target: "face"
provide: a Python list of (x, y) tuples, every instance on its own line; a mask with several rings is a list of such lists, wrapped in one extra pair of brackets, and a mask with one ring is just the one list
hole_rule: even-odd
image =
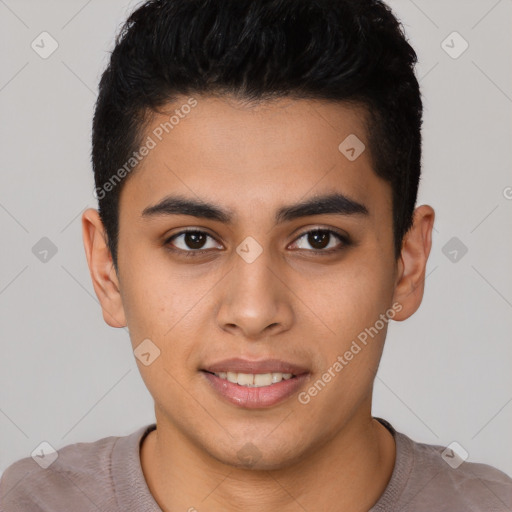
[[(282, 99), (249, 107), (230, 99), (195, 96), (196, 106), (166, 133), (160, 128), (169, 118), (168, 114), (155, 116), (143, 140), (149, 136), (155, 144), (122, 188), (119, 213), (118, 274), (113, 277), (119, 290), (116, 317), (127, 323), (134, 350), (144, 341), (147, 365), (137, 361), (143, 378), (153, 398), (159, 428), (174, 432), (210, 456), (225, 463), (275, 469), (307, 456), (345, 429), (350, 429), (370, 414), (372, 382), (379, 363), (389, 318), (398, 318), (408, 299), (397, 304), (397, 285), (403, 273), (403, 262), (395, 259), (393, 249), (391, 187), (373, 172), (362, 109), (320, 101)], [(360, 149), (340, 151), (340, 143), (354, 134), (367, 148), (354, 159)]]

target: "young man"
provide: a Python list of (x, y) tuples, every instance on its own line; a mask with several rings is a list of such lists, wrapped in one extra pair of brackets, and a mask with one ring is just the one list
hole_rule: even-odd
[(130, 435), (61, 447), (58, 458), (44, 470), (27, 457), (7, 468), (0, 485), (2, 511), (270, 511), (372, 512), (383, 511), (512, 511), (512, 479), (488, 465), (462, 462), (452, 450), (417, 443), (371, 414), (372, 388), (390, 320), (404, 321), (420, 307), (434, 218), (431, 206), (415, 206), (420, 173), (422, 103), (413, 67), (417, 59), (389, 8), (376, 0), (151, 0), (132, 14), (121, 33), (101, 81), (93, 128), (93, 161), (99, 210), (88, 209), (82, 219), (85, 249), (93, 284), (108, 325), (128, 328), (141, 374), (155, 402), (156, 424), (145, 426)]

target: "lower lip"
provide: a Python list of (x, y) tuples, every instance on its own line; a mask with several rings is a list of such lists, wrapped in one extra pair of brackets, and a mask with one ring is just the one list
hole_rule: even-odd
[(306, 373), (268, 386), (256, 387), (252, 387), (242, 386), (228, 381), (206, 371), (202, 371), (215, 391), (225, 399), (231, 403), (240, 407), (250, 409), (254, 409), (270, 407), (284, 401), (299, 390), (307, 380), (309, 374)]

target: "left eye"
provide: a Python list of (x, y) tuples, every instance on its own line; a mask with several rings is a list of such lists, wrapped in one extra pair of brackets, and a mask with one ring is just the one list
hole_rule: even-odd
[[(341, 248), (345, 245), (348, 245), (348, 239), (345, 237), (331, 230), (323, 229), (316, 229), (307, 232), (301, 235), (294, 244), (298, 245), (298, 249), (307, 249), (306, 244), (312, 245), (313, 251), (326, 252), (332, 252), (332, 250), (336, 250)], [(338, 240), (338, 244), (332, 243), (334, 238)]]

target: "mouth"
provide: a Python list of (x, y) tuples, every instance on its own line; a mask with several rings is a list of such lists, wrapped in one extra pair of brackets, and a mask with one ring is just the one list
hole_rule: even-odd
[(209, 365), (200, 370), (217, 397), (223, 400), (242, 408), (253, 409), (270, 407), (279, 404), (297, 392), (309, 379), (310, 371), (305, 367), (278, 360), (251, 361), (237, 358), (223, 361)]

